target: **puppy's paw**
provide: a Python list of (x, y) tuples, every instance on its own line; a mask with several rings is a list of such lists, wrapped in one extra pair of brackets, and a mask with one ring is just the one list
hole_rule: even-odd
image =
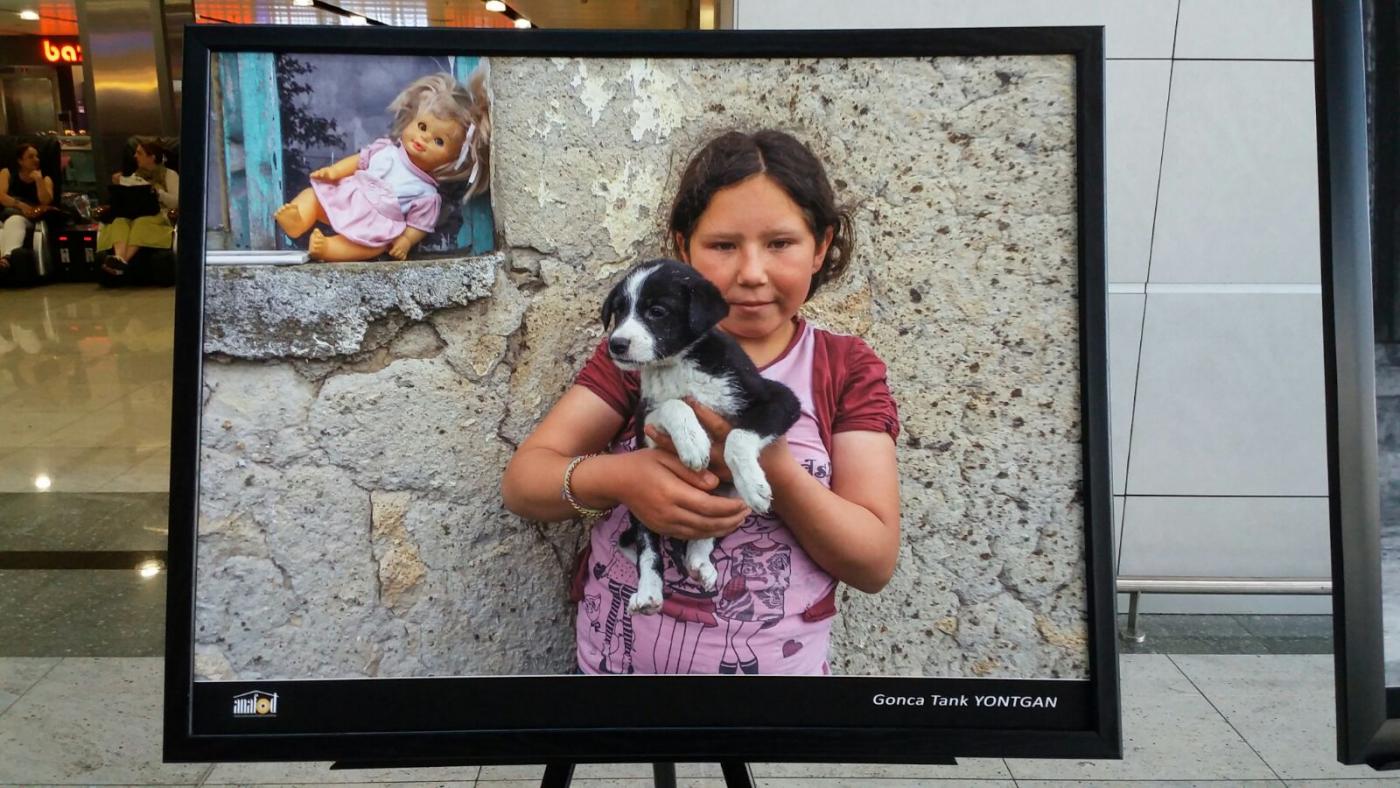
[(643, 615), (653, 615), (659, 612), (662, 606), (662, 599), (660, 595), (655, 593), (638, 591), (631, 596), (628, 603), (628, 613)]
[(711, 442), (707, 433), (702, 429), (696, 430), (680, 430), (670, 435), (676, 448), (678, 457), (685, 466), (695, 471), (700, 471), (706, 468), (710, 463)]
[(718, 574), (712, 563), (707, 558), (701, 562), (692, 563), (688, 559), (686, 568), (689, 577), (697, 582), (707, 591), (714, 591), (717, 585)]
[(735, 472), (734, 477), (734, 486), (739, 496), (755, 514), (766, 514), (771, 510), (772, 496), (771, 487), (762, 474), (753, 475)]

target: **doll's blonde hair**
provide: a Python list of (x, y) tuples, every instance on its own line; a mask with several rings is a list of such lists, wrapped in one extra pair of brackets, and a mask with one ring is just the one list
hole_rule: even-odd
[(393, 116), (390, 135), (397, 140), (420, 111), (426, 111), (437, 117), (459, 123), (466, 131), (462, 154), (456, 161), (442, 165), (431, 174), (439, 182), (469, 181), (470, 185), (463, 199), (468, 199), (490, 189), (489, 155), (491, 132), (490, 101), (486, 83), (488, 70), (485, 60), (472, 73), (465, 86), (460, 83), (449, 73), (439, 73), (420, 78), (403, 90), (388, 107)]

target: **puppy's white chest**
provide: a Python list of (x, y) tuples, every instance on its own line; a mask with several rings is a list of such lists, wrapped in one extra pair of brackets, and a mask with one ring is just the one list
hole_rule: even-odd
[(723, 415), (732, 415), (739, 410), (734, 388), (728, 378), (711, 375), (700, 370), (692, 363), (682, 360), (674, 364), (650, 367), (644, 370), (641, 376), (641, 394), (653, 407), (668, 400), (692, 397), (698, 402)]

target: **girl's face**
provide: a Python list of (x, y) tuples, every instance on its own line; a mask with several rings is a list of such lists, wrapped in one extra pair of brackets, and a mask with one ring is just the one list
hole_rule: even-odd
[(19, 158), (18, 165), (21, 172), (30, 172), (38, 168), (39, 164), (39, 159), (37, 149), (32, 146), (27, 146)]
[(431, 173), (439, 167), (456, 162), (464, 142), (465, 130), (458, 122), (438, 117), (421, 109), (404, 130), (401, 137), (402, 146), (413, 163), (426, 173)]
[(138, 169), (147, 170), (153, 167), (155, 163), (155, 157), (147, 152), (142, 145), (138, 145), (135, 150), (134, 154)]
[(682, 236), (676, 239), (685, 261), (718, 287), (731, 307), (729, 314), (719, 325), (726, 333), (741, 339), (761, 340), (783, 330), (805, 301), (814, 275), (820, 268), (831, 240), (830, 229), (818, 240), (809, 229), (802, 211), (781, 186), (762, 173), (715, 192), (699, 219), (688, 244)]

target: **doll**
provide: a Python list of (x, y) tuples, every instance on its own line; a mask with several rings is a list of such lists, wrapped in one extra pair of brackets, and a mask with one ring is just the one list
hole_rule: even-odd
[[(469, 184), (463, 201), (487, 190), (490, 122), (484, 67), (477, 67), (465, 88), (446, 72), (420, 78), (403, 90), (388, 107), (393, 116), (390, 137), (378, 139), (357, 153), (310, 173), (311, 185), (275, 213), (274, 218), (285, 233), (295, 240), (311, 230), (308, 248), (310, 258), (323, 261), (368, 261), (387, 251), (395, 260), (404, 260), (410, 249), (435, 229), (442, 203), (437, 184), (465, 180)], [(314, 226), (319, 222), (330, 226), (337, 234), (327, 236)]]

